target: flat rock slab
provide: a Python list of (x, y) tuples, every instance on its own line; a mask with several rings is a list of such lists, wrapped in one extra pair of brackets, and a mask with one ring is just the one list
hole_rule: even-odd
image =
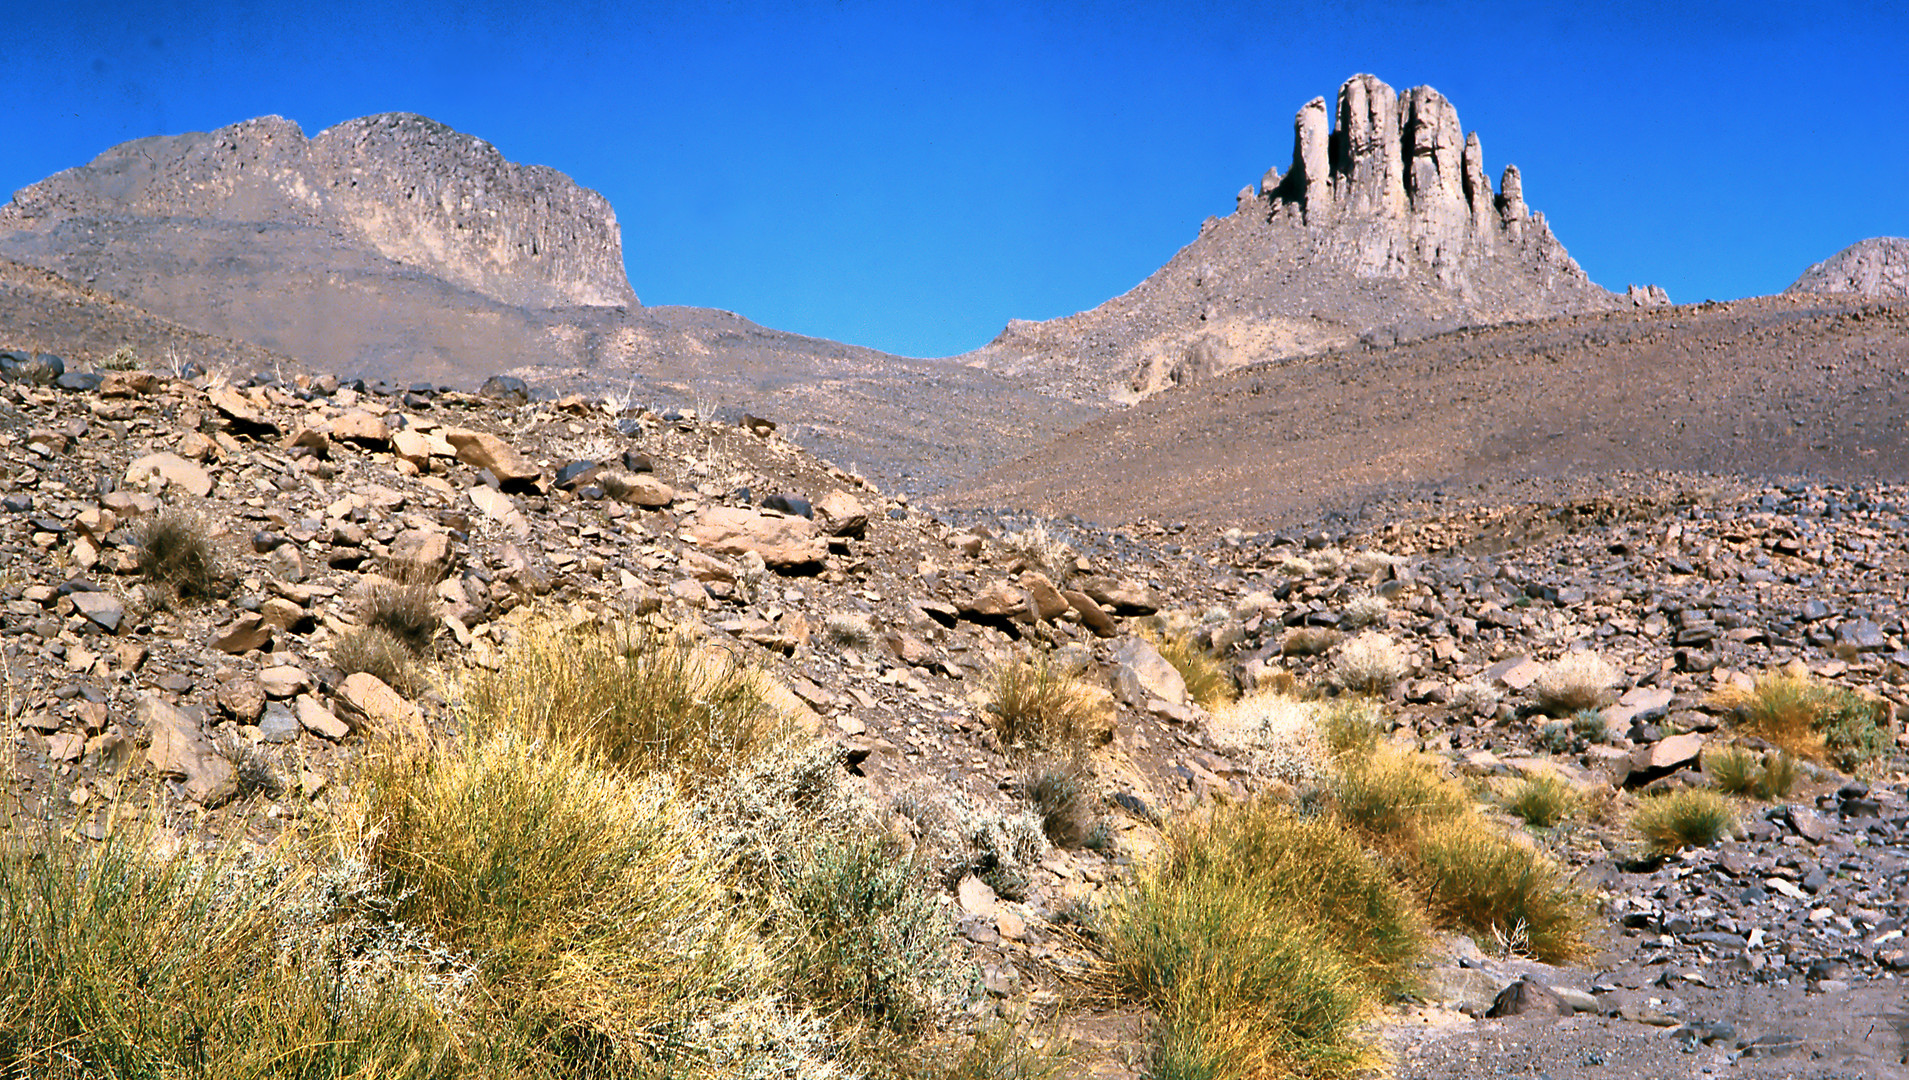
[(150, 733), (147, 763), (158, 776), (181, 780), (187, 797), (209, 807), (221, 805), (237, 795), (238, 789), (234, 770), (230, 762), (218, 752), (202, 730), (196, 711), (181, 710), (153, 695), (143, 695), (135, 706), (135, 721)]
[(123, 479), (124, 484), (133, 487), (149, 486), (154, 478), (161, 480), (165, 486), (178, 489), (201, 499), (211, 493), (213, 481), (209, 472), (199, 465), (175, 453), (160, 452), (136, 458), (128, 467)]
[(806, 518), (767, 513), (736, 507), (713, 507), (700, 512), (695, 523), (685, 530), (683, 539), (715, 554), (741, 555), (751, 552), (758, 554), (771, 569), (790, 570), (818, 565), (826, 560), (829, 546), (812, 521)]

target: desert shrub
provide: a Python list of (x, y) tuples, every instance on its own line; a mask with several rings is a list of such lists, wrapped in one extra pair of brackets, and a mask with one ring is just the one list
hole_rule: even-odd
[(1362, 1027), (1385, 995), (1407, 988), (1413, 963), (1423, 948), (1422, 924), (1415, 907), (1374, 858), (1335, 823), (1256, 801), (1172, 826), (1159, 856), (1141, 869), (1105, 918), (1103, 945), (1113, 978), (1122, 991), (1160, 1014), (1154, 1074), (1247, 1077), (1278, 1075), (1343, 1076), (1375, 1063), (1375, 1051)]
[(1019, 783), (1020, 793), (1040, 817), (1044, 833), (1051, 843), (1064, 848), (1077, 848), (1085, 845), (1100, 818), (1100, 800), (1090, 764), (1082, 758), (1069, 759), (1051, 759), (1035, 763), (1023, 772)]
[(1301, 783), (1318, 779), (1327, 752), (1320, 733), (1321, 715), (1328, 710), (1321, 703), (1274, 691), (1257, 691), (1234, 702), (1217, 706), (1212, 713), (1208, 729), (1221, 746), (1246, 754), (1264, 773), (1288, 782)]
[(1702, 758), (1703, 771), (1717, 789), (1727, 795), (1756, 798), (1766, 801), (1787, 795), (1795, 783), (1797, 772), (1795, 759), (1785, 751), (1775, 750), (1761, 754), (1744, 747), (1732, 747), (1706, 749)]
[(157, 590), (162, 600), (178, 599), (188, 601), (212, 598), (223, 592), (224, 578), (204, 520), (194, 513), (174, 508), (167, 508), (147, 519), (134, 529), (138, 570), (143, 579)]
[(1587, 651), (1573, 651), (1546, 665), (1532, 685), (1533, 694), (1540, 707), (1553, 716), (1567, 717), (1580, 711), (1599, 707), (1617, 679), (1617, 672), (1601, 655)]
[(307, 918), (315, 882), (297, 866), (277, 860), (244, 862), (230, 848), (201, 855), (176, 844), (168, 854), (155, 827), (139, 823), (86, 847), (64, 837), (44, 836), (8, 844), (0, 854), (0, 1075), (133, 1077), (376, 1076), (404, 1080), (450, 1077), (454, 1038), (444, 1010), (418, 971), (387, 965), (375, 970), (357, 962), (365, 953), (335, 921)]
[(1190, 632), (1155, 636), (1153, 640), (1161, 656), (1169, 662), (1181, 676), (1192, 699), (1204, 707), (1211, 707), (1238, 697), (1238, 689), (1225, 663), (1206, 648)]
[(1848, 772), (1860, 769), (1890, 751), (1892, 743), (1883, 702), (1852, 690), (1816, 680), (1803, 671), (1778, 671), (1759, 676), (1750, 687), (1728, 686), (1716, 695), (1717, 702), (1734, 713), (1737, 727), (1800, 757), (1825, 760)]
[(139, 362), (135, 350), (128, 346), (119, 346), (109, 357), (102, 361), (100, 365), (103, 370), (114, 371), (131, 371), (139, 369)]
[(1502, 698), (1502, 694), (1485, 680), (1474, 678), (1456, 684), (1451, 688), (1450, 701), (1453, 708), (1463, 714), (1482, 715), (1496, 710)]
[(760, 674), (722, 650), (704, 648), (683, 637), (628, 622), (586, 623), (567, 628), (547, 619), (527, 623), (518, 631), (498, 670), (472, 672), (462, 687), (465, 721), (480, 734), (497, 729), (525, 732), (532, 737), (585, 744), (615, 767), (637, 773), (662, 770), (693, 787), (704, 784), (789, 737), (787, 716), (775, 706)]
[(430, 652), (440, 622), (437, 601), (431, 586), (419, 580), (375, 582), (365, 590), (359, 602), (359, 622), (362, 627), (382, 631), (415, 656), (423, 656)]
[(1594, 708), (1585, 708), (1579, 710), (1572, 715), (1570, 723), (1573, 733), (1589, 742), (1600, 743), (1606, 741), (1610, 735), (1607, 719), (1601, 710)]
[(919, 842), (919, 849), (927, 853), (939, 878), (951, 888), (970, 873), (989, 885), (999, 896), (1016, 901), (1027, 898), (1031, 872), (1048, 851), (1043, 818), (1031, 811), (1003, 814), (973, 808), (962, 796), (916, 788), (898, 794), (892, 804), (893, 809), (911, 824)]
[(1667, 854), (1691, 847), (1707, 847), (1726, 835), (1734, 826), (1736, 818), (1735, 810), (1728, 797), (1715, 790), (1706, 788), (1687, 788), (1641, 799), (1633, 814), (1631, 825), (1653, 854)]
[(1561, 721), (1551, 721), (1543, 725), (1539, 730), (1537, 736), (1537, 745), (1550, 754), (1563, 754), (1571, 751), (1573, 738), (1573, 726)]
[(989, 704), (1003, 745), (1013, 751), (1051, 751), (1070, 756), (1103, 741), (1110, 732), (1112, 701), (1105, 691), (1086, 682), (1077, 669), (1042, 651), (1012, 660), (996, 670)]
[(1003, 544), (1027, 563), (1046, 574), (1056, 583), (1065, 583), (1074, 574), (1076, 553), (1064, 539), (1047, 528), (1044, 523), (1037, 522), (1026, 529), (1008, 533), (1003, 539)]
[(825, 618), (823, 629), (825, 638), (834, 646), (845, 649), (866, 650), (875, 644), (877, 637), (874, 627), (866, 617), (851, 613), (832, 613)]
[(500, 726), (438, 754), (373, 760), (364, 776), (364, 820), (376, 824), (364, 841), (365, 858), (389, 883), (393, 917), (469, 954), (505, 1027), (522, 1033), (536, 1053), (604, 1062), (645, 1062), (658, 1033), (675, 1032), (743, 987), (743, 943), (724, 914), (726, 898), (710, 861), (663, 782), (631, 783), (573, 744), (537, 740)]
[(1333, 628), (1301, 626), (1290, 628), (1282, 634), (1280, 641), (1281, 654), (1285, 656), (1311, 656), (1324, 654), (1343, 641), (1343, 635)]
[(828, 1014), (845, 1009), (858, 1021), (895, 1035), (917, 1035), (933, 1018), (933, 1005), (916, 981), (926, 967), (946, 966), (952, 926), (937, 899), (920, 886), (916, 866), (899, 852), (894, 839), (869, 832), (822, 834), (802, 845), (785, 863), (779, 900), (786, 905), (791, 924), (781, 935), (789, 950), (786, 969), (794, 976), (793, 991), (800, 1000)]
[(1460, 927), (1476, 937), (1525, 942), (1531, 954), (1551, 964), (1581, 959), (1588, 951), (1586, 932), (1593, 910), (1587, 896), (1558, 864), (1521, 837), (1505, 834), (1471, 814), (1427, 824), (1417, 839), (1415, 875), (1423, 887), (1429, 906), (1442, 922)]
[(357, 627), (343, 633), (330, 646), (331, 663), (345, 675), (363, 672), (372, 675), (403, 694), (414, 695), (420, 686), (411, 651), (398, 638), (379, 627)]
[(1526, 774), (1501, 792), (1500, 803), (1506, 811), (1537, 827), (1549, 828), (1561, 822), (1575, 810), (1579, 800), (1578, 793), (1568, 780), (1548, 772)]
[(1390, 605), (1384, 598), (1374, 595), (1365, 595), (1356, 598), (1347, 604), (1340, 625), (1349, 630), (1358, 630), (1382, 621), (1389, 610)]
[(1409, 657), (1391, 638), (1377, 632), (1365, 632), (1342, 644), (1335, 665), (1335, 675), (1342, 687), (1357, 692), (1384, 696), (1411, 668)]

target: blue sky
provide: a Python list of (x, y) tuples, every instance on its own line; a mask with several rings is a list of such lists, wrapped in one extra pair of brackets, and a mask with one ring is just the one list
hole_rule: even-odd
[(1288, 167), (1294, 110), (1368, 70), (1398, 88), (1429, 82), (1481, 136), (1489, 171), (1518, 163), (1529, 200), (1598, 283), (1658, 282), (1679, 302), (1777, 292), (1810, 264), (1868, 235), (1909, 235), (1909, 17), (1901, 3), (1387, 3), (1327, 0), (1305, 3), (692, 3), (523, 5), (498, 3), (54, 3), (5, 0), (0, 190), (7, 193), (132, 137), (212, 128), (269, 112), (293, 118), (309, 133), (372, 112), (415, 111), (492, 142), (511, 159), (554, 166), (609, 197), (621, 221), (630, 282), (644, 302), (726, 307), (768, 325), (913, 355), (947, 355), (983, 345), (1011, 318), (1051, 318), (1095, 305), (1144, 279), (1270, 165)]

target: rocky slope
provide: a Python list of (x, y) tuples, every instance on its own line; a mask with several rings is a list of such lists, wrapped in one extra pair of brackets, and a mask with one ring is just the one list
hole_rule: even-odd
[(1864, 240), (1809, 268), (1786, 292), (1797, 293), (1852, 294), (1885, 299), (1909, 299), (1909, 240), (1890, 237), (1877, 237)]
[(1909, 447), (1895, 418), (1909, 392), (1909, 310), (1900, 305), (1802, 294), (1688, 307), (1630, 310), (1456, 331), (1397, 346), (1361, 345), (1254, 365), (1195, 386), (1180, 387), (1094, 421), (1039, 451), (945, 494), (953, 505), (1026, 507), (1113, 522), (1139, 517), (1183, 519), (1208, 527), (1284, 525), (1397, 501), (1436, 511), (1449, 500), (1511, 501), (1533, 491), (1594, 493), (1627, 472), (1648, 471), (1900, 481), (1909, 475)]
[[(947, 523), (795, 448), (764, 423), (732, 426), (581, 398), (528, 403), (438, 391), (377, 392), (322, 377), (235, 384), (116, 370), (56, 387), (11, 353), (0, 390), (0, 559), (0, 636), (6, 674), (6, 818), (51, 820), (97, 838), (115, 814), (147, 808), (215, 832), (273, 828), (323, 809), (376, 733), (446, 739), (452, 720), (442, 691), (405, 696), (331, 661), (381, 573), (407, 563), (434, 572), (441, 670), (493, 663), (528, 611), (652, 611), (771, 671), (878, 800), (1012, 815), (1021, 789), (983, 703), (990, 669), (1038, 643), (1077, 658), (1115, 700), (1108, 741), (1092, 758), (1111, 847), (1048, 847), (1011, 897), (964, 878), (946, 897), (995, 1013), (1052, 1025), (1077, 1044), (1076, 1075), (1138, 1077), (1148, 1018), (1080, 991), (1087, 951), (1066, 924), (1071, 904), (1111, 896), (1164, 814), (1285, 787), (1273, 750), (1215, 723), (1135, 632), (1142, 616), (1165, 611), (1218, 651), (1242, 684), (1330, 684), (1343, 635), (1384, 632), (1407, 660), (1385, 710), (1395, 734), (1486, 783), (1532, 770), (1561, 770), (1595, 810), (1533, 838), (1577, 864), (1604, 901), (1603, 953), (1584, 969), (1560, 970), (1459, 942), (1427, 974), (1426, 998), (1391, 1017), (1403, 1077), (1471, 1076), (1539, 1058), (1553, 1075), (1901, 1076), (1909, 818), (1900, 757), (1885, 760), (1862, 785), (1828, 772), (1809, 774), (1782, 805), (1749, 808), (1734, 840), (1666, 862), (1641, 858), (1623, 820), (1633, 793), (1698, 782), (1701, 750), (1733, 737), (1711, 691), (1778, 664), (1801, 664), (1816, 678), (1909, 706), (1909, 561), (1893, 538), (1909, 527), (1909, 493), (1889, 485), (1735, 486), (1442, 513), (1340, 535), (1230, 531), (1204, 540), (1144, 520), (1113, 528), (982, 515)], [(233, 576), (230, 593), (193, 607), (153, 608), (132, 575), (134, 528), (163, 505), (201, 514)], [(1545, 660), (1588, 646), (1617, 669), (1599, 724), (1556, 731), (1530, 692)], [(1553, 986), (1569, 1012), (1485, 1018), (1501, 990), (1521, 979)]]
[[(1525, 204), (1519, 170), (1508, 165), (1494, 193), (1476, 132), (1466, 135), (1450, 102), (1429, 86), (1398, 93), (1372, 75), (1355, 75), (1339, 88), (1334, 127), (1326, 100), (1315, 98), (1296, 114), (1293, 158), (1285, 176), (1271, 168), (1257, 186), (1241, 190), (1234, 214), (1205, 222), (1198, 238), (1135, 289), (1088, 312), (1045, 323), (1015, 322), (970, 360), (1002, 372), (1052, 382), (1078, 397), (1128, 399), (1261, 360), (1342, 346), (1361, 337), (1389, 342), (1458, 327), (1614, 307), (1620, 299), (1591, 283), (1553, 235), (1543, 216)], [(1661, 290), (1633, 290), (1628, 303), (1663, 303)]]

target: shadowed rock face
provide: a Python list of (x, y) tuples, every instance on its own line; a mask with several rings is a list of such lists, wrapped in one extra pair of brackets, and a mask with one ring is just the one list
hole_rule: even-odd
[(1807, 292), (1837, 294), (1854, 294), (1889, 299), (1909, 299), (1909, 238), (1877, 237), (1864, 240), (1811, 267), (1786, 291), (1792, 293)]
[[(1626, 303), (1590, 281), (1526, 201), (1516, 166), (1505, 168), (1498, 193), (1491, 189), (1479, 137), (1464, 132), (1453, 104), (1429, 86), (1398, 93), (1372, 75), (1356, 75), (1339, 88), (1335, 108), (1321, 97), (1304, 104), (1295, 117), (1292, 159), (1286, 176), (1271, 168), (1258, 186), (1240, 191), (1234, 214), (1205, 223), (1198, 238), (1134, 290), (1088, 312), (1047, 323), (1012, 323), (995, 341), (969, 358), (994, 370), (1063, 385), (1079, 396), (1129, 400), (1196, 377), (1208, 377), (1256, 360), (1317, 352), (1375, 333), (1386, 343), (1466, 326), (1606, 309)], [(1661, 302), (1659, 292), (1638, 292), (1634, 305)]]
[(104, 245), (71, 245), (62, 273), (108, 279), (119, 269), (103, 246), (158, 244), (205, 253), (184, 270), (227, 277), (240, 267), (320, 276), (337, 272), (422, 277), (502, 304), (543, 308), (635, 305), (623, 267), (618, 226), (607, 200), (552, 169), (508, 162), (493, 146), (417, 115), (384, 114), (343, 122), (307, 140), (295, 123), (274, 115), (207, 132), (141, 139), (110, 149), (90, 163), (24, 188), (0, 212), (0, 249), (22, 259), (59, 250), (57, 242), (105, 232)]

